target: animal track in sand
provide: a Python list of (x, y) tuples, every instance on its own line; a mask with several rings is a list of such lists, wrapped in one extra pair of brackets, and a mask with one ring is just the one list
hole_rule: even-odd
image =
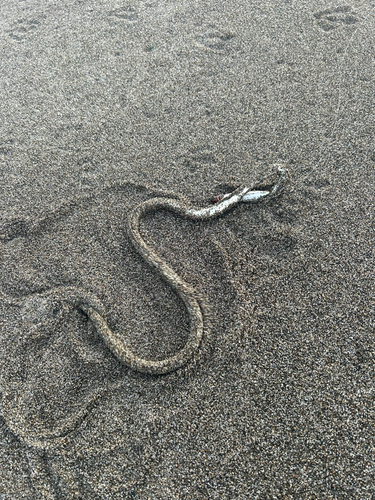
[(114, 17), (118, 19), (127, 21), (132, 22), (137, 20), (138, 18), (138, 13), (136, 9), (136, 8), (131, 5), (126, 5), (124, 6), (116, 9), (109, 12), (108, 15), (110, 17)]
[(197, 45), (216, 51), (220, 51), (224, 49), (230, 40), (234, 38), (234, 35), (228, 32), (223, 32), (215, 28), (213, 28), (199, 35), (198, 34), (195, 38)]
[(25, 39), (28, 34), (36, 30), (40, 27), (41, 23), (38, 19), (19, 19), (14, 23), (13, 27), (9, 30), (7, 30), (9, 37), (17, 41), (21, 41)]
[(318, 25), (320, 29), (327, 32), (333, 30), (337, 28), (341, 25), (349, 25), (354, 24), (358, 22), (358, 20), (350, 6), (346, 5), (334, 8), (328, 9), (314, 13), (313, 15), (316, 20)]

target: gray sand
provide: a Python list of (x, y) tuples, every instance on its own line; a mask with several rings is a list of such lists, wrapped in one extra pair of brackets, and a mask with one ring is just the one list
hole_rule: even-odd
[[(0, 180), (0, 289), (9, 296), (23, 300), (21, 308), (0, 299), (0, 355), (2, 403), (0, 411), (0, 499), (135, 499), (139, 500), (206, 499), (375, 499), (374, 421), (374, 145), (375, 6), (372, 0), (331, 1), (161, 0), (74, 0), (2, 0), (0, 8), (1, 53)], [(289, 180), (280, 196), (265, 203), (239, 206), (216, 220), (194, 223), (162, 210), (143, 220), (142, 235), (182, 278), (206, 297), (211, 311), (211, 326), (196, 357), (185, 368), (163, 376), (140, 375), (125, 367), (110, 353), (84, 314), (69, 307), (58, 322), (43, 300), (43, 293), (57, 286), (79, 286), (96, 295), (105, 306), (111, 329), (122, 333), (134, 352), (150, 359), (163, 359), (182, 348), (188, 332), (188, 316), (179, 298), (134, 250), (124, 228), (128, 212), (137, 204), (162, 191), (184, 195), (192, 205), (203, 206), (225, 188), (245, 184), (260, 188), (272, 182), (273, 163), (286, 162)], [(29, 334), (36, 324), (45, 332), (38, 339)]]

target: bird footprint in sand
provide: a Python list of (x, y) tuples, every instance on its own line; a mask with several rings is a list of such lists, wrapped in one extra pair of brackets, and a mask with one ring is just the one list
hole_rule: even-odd
[(216, 29), (212, 29), (195, 37), (196, 43), (200, 46), (213, 50), (218, 50), (220, 51), (224, 49), (228, 41), (235, 37), (232, 33), (222, 32)]
[(17, 41), (21, 41), (24, 40), (28, 33), (36, 30), (40, 26), (41, 22), (36, 19), (18, 19), (11, 30), (7, 30), (8, 36)]
[(111, 17), (115, 17), (121, 20), (129, 21), (133, 21), (137, 20), (138, 16), (138, 14), (136, 10), (133, 6), (129, 5), (128, 5), (121, 7), (112, 11), (107, 14)]
[(317, 21), (317, 25), (324, 31), (329, 31), (333, 30), (337, 28), (341, 25), (348, 25), (355, 24), (358, 20), (350, 6), (339, 6), (339, 7), (328, 9), (314, 13), (314, 17)]

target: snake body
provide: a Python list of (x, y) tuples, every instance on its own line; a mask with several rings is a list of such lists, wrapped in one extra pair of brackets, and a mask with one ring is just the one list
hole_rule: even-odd
[[(204, 299), (160, 258), (154, 250), (147, 245), (140, 233), (140, 221), (146, 214), (160, 210), (169, 210), (182, 217), (194, 220), (207, 220), (220, 216), (242, 201), (247, 202), (255, 202), (264, 198), (272, 196), (278, 191), (285, 178), (284, 168), (278, 167), (279, 179), (271, 191), (251, 191), (249, 187), (241, 186), (231, 193), (223, 195), (218, 203), (206, 208), (193, 208), (176, 199), (156, 198), (145, 201), (133, 209), (129, 215), (127, 223), (127, 232), (135, 248), (147, 263), (157, 271), (182, 300), (187, 310), (190, 321), (190, 326), (188, 338), (184, 346), (178, 353), (159, 361), (155, 361), (138, 357), (130, 350), (119, 333), (111, 331), (105, 319), (105, 309), (98, 299), (93, 295), (84, 290), (73, 287), (59, 287), (50, 290), (43, 295), (54, 300), (65, 302), (83, 311), (91, 321), (107, 346), (113, 354), (127, 366), (136, 371), (155, 375), (164, 374), (175, 371), (187, 363), (198, 349), (204, 332), (205, 308)], [(22, 299), (10, 299), (0, 292), (0, 299), (18, 306), (22, 305)]]
[(141, 236), (139, 226), (141, 219), (148, 213), (163, 209), (171, 211), (182, 217), (194, 220), (203, 220), (213, 218), (223, 213), (239, 202), (247, 190), (245, 187), (236, 191), (231, 197), (216, 205), (205, 209), (195, 209), (185, 206), (182, 202), (172, 199), (154, 198), (146, 201), (137, 206), (131, 213), (128, 220), (127, 228), (128, 234), (135, 248), (147, 263), (157, 271), (182, 300), (188, 312), (190, 322), (188, 339), (184, 346), (177, 354), (160, 361), (155, 361), (139, 358), (132, 353), (118, 334), (111, 331), (102, 315), (91, 307), (85, 307), (82, 303), (81, 308), (91, 320), (109, 348), (115, 356), (132, 369), (140, 372), (152, 374), (165, 374), (176, 370), (188, 362), (198, 348), (202, 339), (204, 327), (204, 299), (160, 258), (153, 249), (149, 247)]
[(207, 220), (220, 216), (242, 201), (249, 202), (254, 202), (273, 195), (278, 191), (285, 178), (284, 168), (278, 167), (279, 179), (271, 191), (251, 191), (249, 187), (241, 186), (231, 193), (224, 195), (220, 202), (210, 207), (199, 209), (190, 207), (179, 201), (174, 199), (154, 198), (146, 201), (137, 206), (130, 214), (127, 226), (128, 234), (135, 248), (148, 264), (155, 269), (174, 290), (182, 300), (188, 312), (190, 320), (190, 327), (188, 339), (183, 348), (176, 354), (160, 361), (154, 361), (137, 357), (128, 348), (119, 334), (111, 331), (102, 315), (94, 308), (84, 304), (79, 305), (94, 324), (107, 346), (115, 356), (132, 369), (141, 372), (155, 375), (168, 373), (177, 370), (188, 362), (200, 345), (204, 329), (205, 306), (203, 298), (159, 257), (154, 250), (147, 245), (140, 233), (140, 220), (148, 213), (163, 209), (173, 212), (182, 217), (194, 220)]
[[(140, 221), (146, 214), (160, 210), (169, 210), (184, 218), (202, 221), (220, 216), (240, 202), (255, 202), (274, 195), (279, 189), (285, 178), (285, 171), (279, 167), (279, 179), (270, 191), (253, 191), (245, 186), (241, 186), (231, 193), (220, 195), (218, 203), (207, 208), (192, 208), (180, 200), (164, 198), (154, 198), (141, 203), (130, 212), (127, 221), (127, 232), (136, 250), (148, 264), (156, 270), (181, 298), (188, 312), (190, 323), (189, 335), (184, 347), (177, 353), (158, 362), (136, 356), (125, 343), (120, 333), (111, 331), (105, 319), (105, 308), (96, 295), (84, 289), (71, 286), (60, 286), (26, 297), (14, 298), (0, 291), (0, 301), (21, 308), (23, 315), (26, 308), (42, 307), (45, 320), (30, 325), (30, 329), (26, 336), (9, 345), (9, 359), (19, 359), (36, 339), (48, 336), (64, 321), (65, 313), (74, 308), (83, 311), (92, 323), (112, 354), (128, 367), (136, 371), (154, 375), (169, 373), (179, 369), (190, 361), (200, 346), (204, 332), (208, 331), (207, 318), (207, 310), (204, 298), (172, 270), (143, 239), (140, 232)], [(34, 449), (48, 449), (60, 443), (65, 445), (71, 434), (84, 419), (99, 397), (107, 392), (121, 386), (125, 381), (107, 382), (93, 390), (81, 404), (79, 410), (61, 420), (51, 429), (45, 429), (43, 421), (28, 420), (29, 410), (26, 411), (23, 405), (29, 406), (28, 388), (24, 394), (24, 380), (19, 372), (19, 367), (16, 365), (3, 373), (3, 412), (8, 426), (26, 443)], [(85, 346), (72, 339), (79, 355), (86, 357)]]

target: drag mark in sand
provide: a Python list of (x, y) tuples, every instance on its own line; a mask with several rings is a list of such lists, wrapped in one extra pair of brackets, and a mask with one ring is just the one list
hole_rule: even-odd
[[(66, 327), (66, 318), (76, 316), (77, 325), (81, 320), (76, 313), (83, 312), (107, 348), (125, 365), (136, 371), (153, 375), (169, 373), (187, 364), (199, 349), (203, 335), (209, 334), (209, 310), (205, 300), (195, 289), (170, 268), (142, 238), (139, 226), (143, 217), (158, 210), (169, 210), (182, 217), (194, 220), (209, 220), (220, 216), (241, 202), (255, 202), (271, 198), (278, 193), (285, 179), (285, 170), (278, 166), (278, 179), (260, 190), (254, 190), (247, 186), (241, 186), (230, 193), (223, 187), (224, 194), (217, 197), (216, 203), (204, 208), (191, 207), (179, 198), (173, 199), (170, 194), (163, 193), (163, 197), (149, 199), (138, 204), (130, 212), (127, 225), (129, 238), (136, 250), (146, 262), (157, 271), (182, 300), (190, 318), (190, 330), (188, 338), (183, 347), (176, 354), (159, 361), (141, 358), (133, 354), (125, 342), (123, 334), (111, 330), (107, 322), (108, 312), (97, 296), (86, 288), (64, 285), (36, 291), (16, 297), (5, 294), (0, 289), (0, 300), (9, 306), (18, 308), (28, 333), (10, 344), (5, 357), (14, 360), (3, 374), (3, 412), (7, 425), (27, 447), (31, 478), (36, 490), (46, 499), (56, 499), (54, 481), (47, 463), (48, 451), (57, 446), (64, 446), (93, 409), (100, 398), (108, 393), (127, 385), (126, 379), (110, 379), (108, 370), (112, 367), (97, 353), (93, 356), (82, 341)], [(4, 226), (0, 232), (0, 242), (4, 244), (47, 228), (49, 222), (56, 218), (56, 211), (53, 217), (38, 222), (18, 220)], [(81, 384), (68, 386), (69, 399), (74, 394), (79, 402), (72, 404), (71, 412), (62, 407), (61, 386), (49, 371), (54, 369), (56, 358), (62, 375), (71, 380), (81, 376)], [(74, 203), (57, 212), (58, 218), (70, 212)], [(65, 347), (65, 331), (71, 340), (70, 347)], [(44, 397), (51, 398), (51, 406), (43, 405)], [(53, 401), (53, 394), (59, 392), (59, 403)], [(83, 358), (82, 366), (77, 368), (76, 361)], [(97, 372), (98, 364), (102, 366), (102, 372)], [(50, 339), (57, 333), (55, 340)]]

